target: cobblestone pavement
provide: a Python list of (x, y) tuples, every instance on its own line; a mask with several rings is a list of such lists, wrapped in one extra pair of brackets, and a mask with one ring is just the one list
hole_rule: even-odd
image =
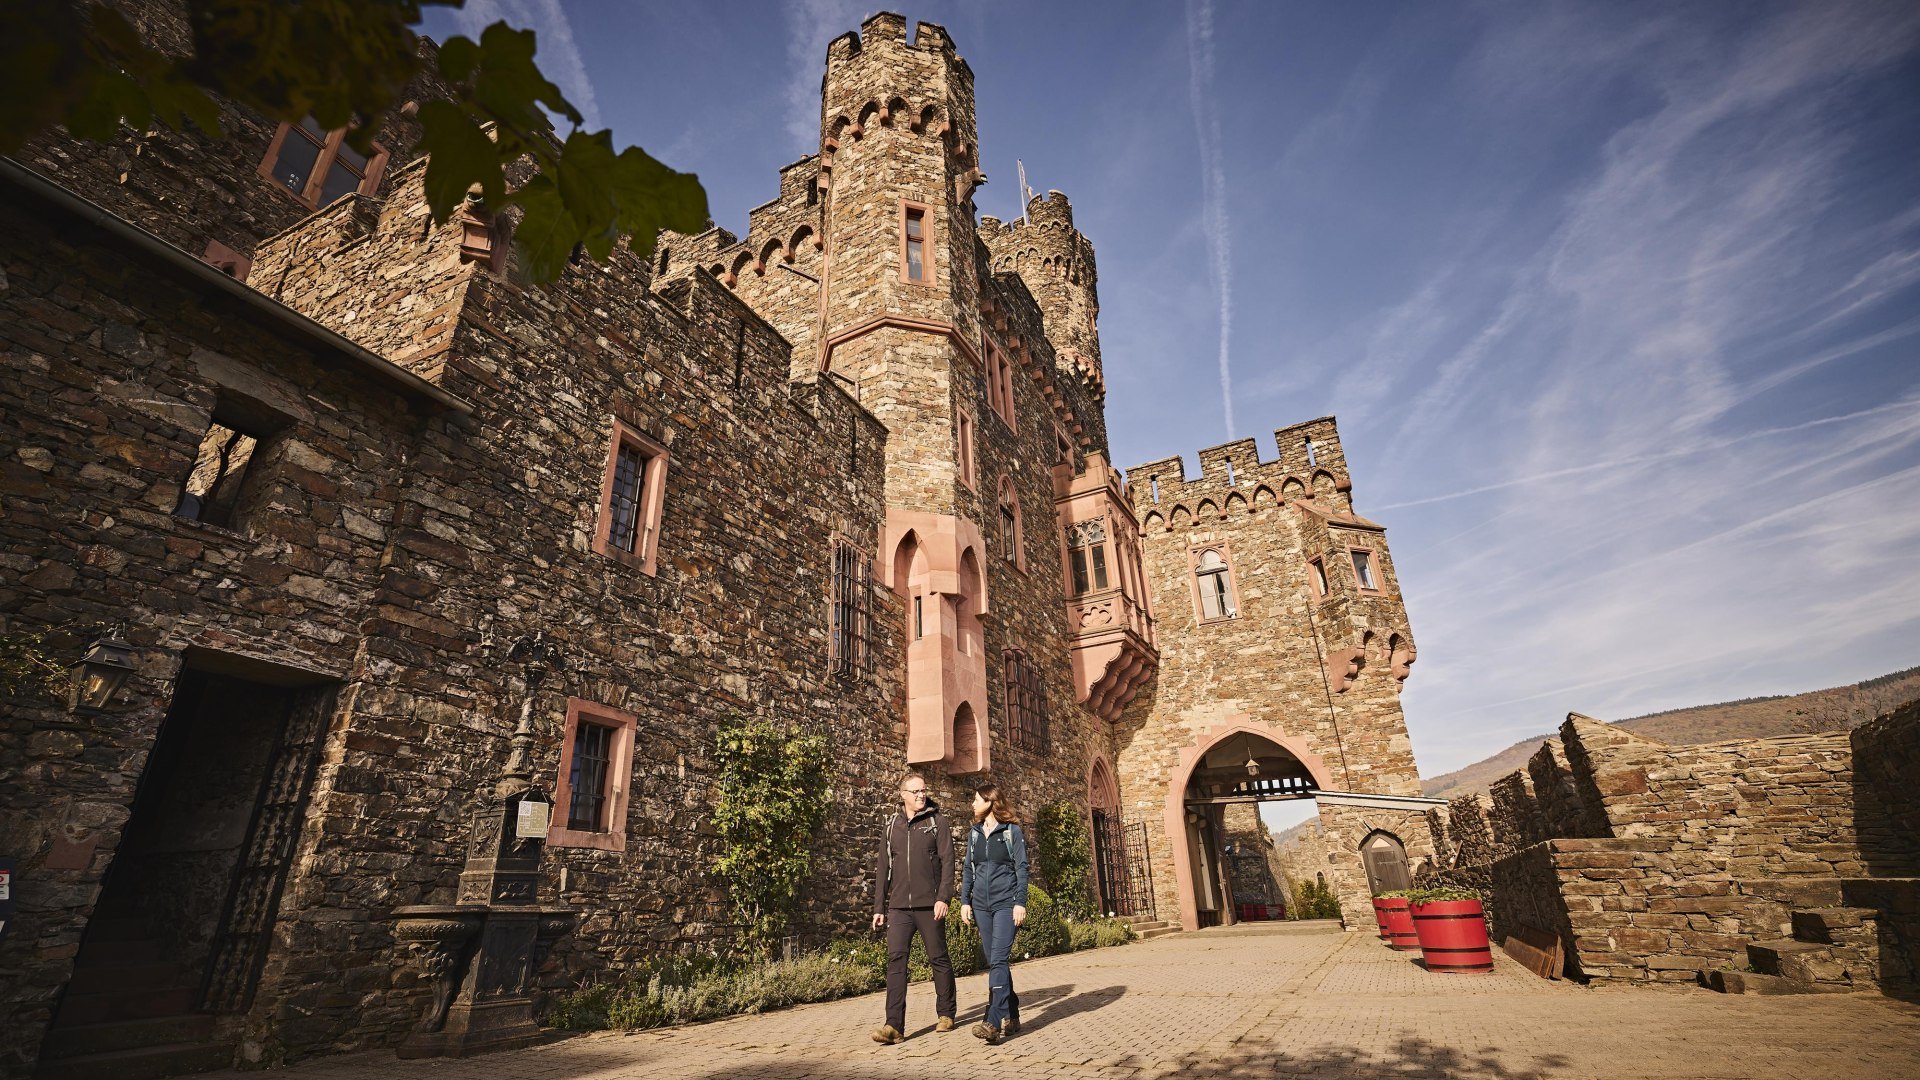
[(1304, 925), (1277, 924), (1211, 930), (1015, 965), (1026, 1028), (999, 1047), (989, 1047), (966, 1032), (979, 1017), (986, 983), (981, 975), (960, 980), (961, 1024), (952, 1034), (934, 1034), (931, 988), (912, 988), (908, 1042), (882, 1048), (867, 1037), (882, 1015), (879, 994), (684, 1028), (628, 1035), (597, 1034), (465, 1061), (401, 1062), (385, 1052), (326, 1058), (277, 1074), (289, 1080), (496, 1080), (500, 1078), (822, 1078), (964, 1078), (968, 1080), (1130, 1077), (1452, 1077), (1817, 1078), (1821, 1080), (1920, 1078), (1920, 1006), (1871, 995), (1730, 997), (1691, 987), (1594, 989), (1540, 980), (1500, 954), (1494, 975), (1430, 974), (1369, 936)]

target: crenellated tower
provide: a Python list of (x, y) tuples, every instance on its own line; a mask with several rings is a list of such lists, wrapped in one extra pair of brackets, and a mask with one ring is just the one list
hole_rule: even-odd
[(1005, 224), (992, 217), (981, 218), (980, 230), (994, 273), (1017, 273), (1043, 313), (1047, 338), (1054, 344), (1056, 364), (1071, 377), (1081, 380), (1096, 397), (1105, 394), (1098, 331), (1097, 272), (1093, 244), (1074, 227), (1072, 206), (1067, 196), (1056, 189), (1028, 200), (1025, 220)]

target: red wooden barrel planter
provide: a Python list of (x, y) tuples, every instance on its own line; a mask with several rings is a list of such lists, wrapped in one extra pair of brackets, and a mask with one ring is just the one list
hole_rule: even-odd
[(1402, 951), (1413, 951), (1421, 948), (1415, 925), (1410, 913), (1408, 900), (1404, 898), (1386, 898), (1379, 901), (1390, 947)]
[(1455, 900), (1451, 901), (1432, 901), (1411, 907), (1411, 918), (1426, 967), (1431, 971), (1457, 973), (1492, 973), (1493, 963), (1482, 901), (1476, 900)]
[(1375, 912), (1379, 938), (1384, 941), (1390, 940), (1383, 905), (1383, 900), (1375, 896), (1372, 900), (1372, 905)]

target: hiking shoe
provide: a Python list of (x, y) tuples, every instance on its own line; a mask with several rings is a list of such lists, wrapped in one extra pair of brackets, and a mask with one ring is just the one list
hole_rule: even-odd
[(904, 1037), (901, 1032), (890, 1025), (884, 1025), (874, 1031), (871, 1036), (874, 1041), (883, 1044), (894, 1044), (903, 1041)]
[(1003, 1024), (1001, 1030), (1001, 1034), (1006, 1037), (1010, 1037), (1018, 1032), (1020, 1025), (1018, 1018), (1009, 1017)]
[(971, 1030), (975, 1036), (985, 1041), (990, 1045), (996, 1045), (1001, 1041), (1002, 1035), (1000, 1029), (982, 1022), (976, 1024)]
[(940, 1016), (937, 1021), (935, 1030), (938, 1032), (949, 1032), (954, 1028), (955, 1022), (953, 1018), (948, 1016)]

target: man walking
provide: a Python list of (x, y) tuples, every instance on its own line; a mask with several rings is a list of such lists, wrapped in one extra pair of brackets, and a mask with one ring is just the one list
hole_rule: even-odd
[(952, 834), (944, 816), (930, 798), (926, 778), (911, 770), (900, 783), (901, 812), (890, 818), (883, 834), (876, 864), (873, 928), (886, 928), (888, 949), (886, 1023), (872, 1034), (874, 1041), (889, 1045), (904, 1040), (908, 957), (914, 933), (919, 933), (934, 981), (938, 1019), (936, 1030), (944, 1032), (953, 1029), (956, 1004), (955, 982), (948, 955), (943, 924), (951, 899), (953, 884)]

